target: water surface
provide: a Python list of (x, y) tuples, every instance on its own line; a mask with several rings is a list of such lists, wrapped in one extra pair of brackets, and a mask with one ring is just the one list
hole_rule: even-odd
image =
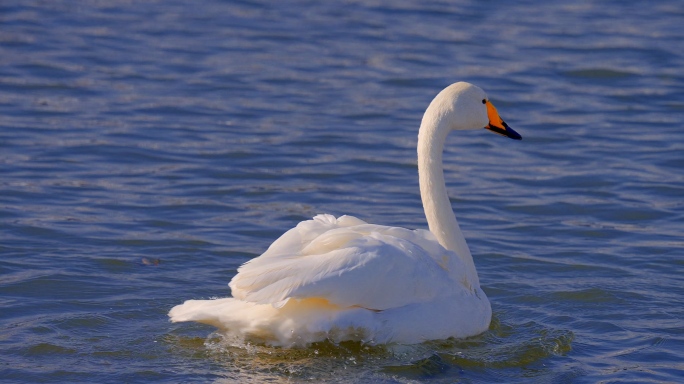
[[(684, 9), (675, 0), (653, 3), (597, 2), (338, 2), (241, 2), (11, 1), (0, 4), (0, 346), (0, 377), (7, 382), (424, 382), (679, 382), (684, 375), (683, 203), (684, 189), (684, 56)], [(166, 311), (186, 299), (229, 296), (227, 284), (240, 264), (262, 253), (279, 234), (318, 213), (351, 214), (373, 223), (426, 228), (418, 191), (415, 152), (417, 130), (425, 107), (440, 89), (462, 79), (484, 87), (506, 121), (525, 137), (520, 143), (480, 131), (453, 133), (444, 157), (449, 193), (476, 262), (483, 288), (492, 302), (494, 319), (488, 332), (466, 340), (435, 341), (415, 346), (376, 346), (322, 343), (300, 350), (285, 350), (227, 340), (204, 325), (168, 323)]]

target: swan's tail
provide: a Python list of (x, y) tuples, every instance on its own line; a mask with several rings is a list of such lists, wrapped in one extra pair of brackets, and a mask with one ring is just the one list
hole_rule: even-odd
[(276, 310), (269, 305), (260, 305), (231, 298), (223, 298), (225, 299), (207, 300), (188, 300), (182, 304), (172, 308), (168, 314), (172, 322), (179, 322), (192, 321), (211, 325), (224, 331), (228, 331), (238, 333), (246, 333), (259, 334), (265, 323), (268, 323), (276, 314)]
[(171, 309), (169, 316), (172, 322), (192, 321), (211, 325), (228, 334), (250, 338), (275, 346), (301, 346), (328, 339), (333, 341), (350, 340), (368, 341), (375, 335), (378, 324), (374, 321), (372, 312), (361, 308), (352, 308), (342, 309), (319, 299), (291, 300), (281, 308), (276, 308), (269, 304), (258, 304), (230, 298), (211, 300), (189, 300)]

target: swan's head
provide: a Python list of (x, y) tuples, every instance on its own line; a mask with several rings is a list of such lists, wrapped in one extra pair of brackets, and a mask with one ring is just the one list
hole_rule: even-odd
[(440, 92), (431, 103), (425, 114), (424, 119), (437, 119), (440, 124), (447, 124), (449, 129), (455, 130), (479, 129), (484, 128), (501, 135), (517, 140), (521, 140), (521, 136), (507, 125), (500, 117), (497, 110), (489, 100), (485, 92), (480, 88), (472, 84), (464, 82), (459, 82), (451, 85)]

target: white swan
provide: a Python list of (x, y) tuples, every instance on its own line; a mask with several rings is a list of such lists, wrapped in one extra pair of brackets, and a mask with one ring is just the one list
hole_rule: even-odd
[(334, 341), (357, 340), (372, 344), (395, 343), (417, 343), (427, 340), (473, 336), (488, 329), (491, 317), (491, 306), (480, 285), (472, 257), (452, 210), (445, 185), (442, 166), (443, 146), (449, 131), (485, 128), (514, 139), (522, 138), (504, 123), (482, 89), (469, 83), (460, 82), (451, 85), (437, 95), (425, 111), (418, 136), (418, 169), (421, 196), (430, 231), (414, 230), (370, 224), (351, 216), (319, 215), (298, 225), (281, 236), (260, 256), (242, 265), (230, 283), (233, 297), (213, 300), (190, 300), (171, 309), (169, 316), (173, 322), (194, 321), (213, 325), (228, 333), (276, 346), (301, 346), (326, 339)]

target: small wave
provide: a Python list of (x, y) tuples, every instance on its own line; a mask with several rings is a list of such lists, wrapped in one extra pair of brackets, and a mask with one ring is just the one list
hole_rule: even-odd
[(490, 370), (512, 369), (517, 370), (536, 365), (543, 366), (543, 361), (553, 356), (563, 355), (570, 351), (574, 335), (569, 331), (550, 328), (534, 322), (514, 326), (502, 323), (495, 318), (489, 331), (476, 337), (461, 340), (453, 339), (427, 342), (415, 345), (388, 345), (372, 346), (357, 342), (336, 343), (328, 341), (313, 344), (305, 348), (288, 349), (272, 347), (246, 340), (237, 335), (229, 335), (218, 332), (213, 333), (200, 345), (196, 337), (180, 343), (192, 349), (203, 349), (220, 364), (226, 366), (225, 378), (231, 380), (242, 380), (246, 378), (257, 381), (278, 380), (285, 378), (297, 380), (321, 380), (327, 382), (354, 380), (391, 380), (400, 382), (436, 378), (453, 378), (454, 373), (463, 374), (476, 371), (481, 373)]

